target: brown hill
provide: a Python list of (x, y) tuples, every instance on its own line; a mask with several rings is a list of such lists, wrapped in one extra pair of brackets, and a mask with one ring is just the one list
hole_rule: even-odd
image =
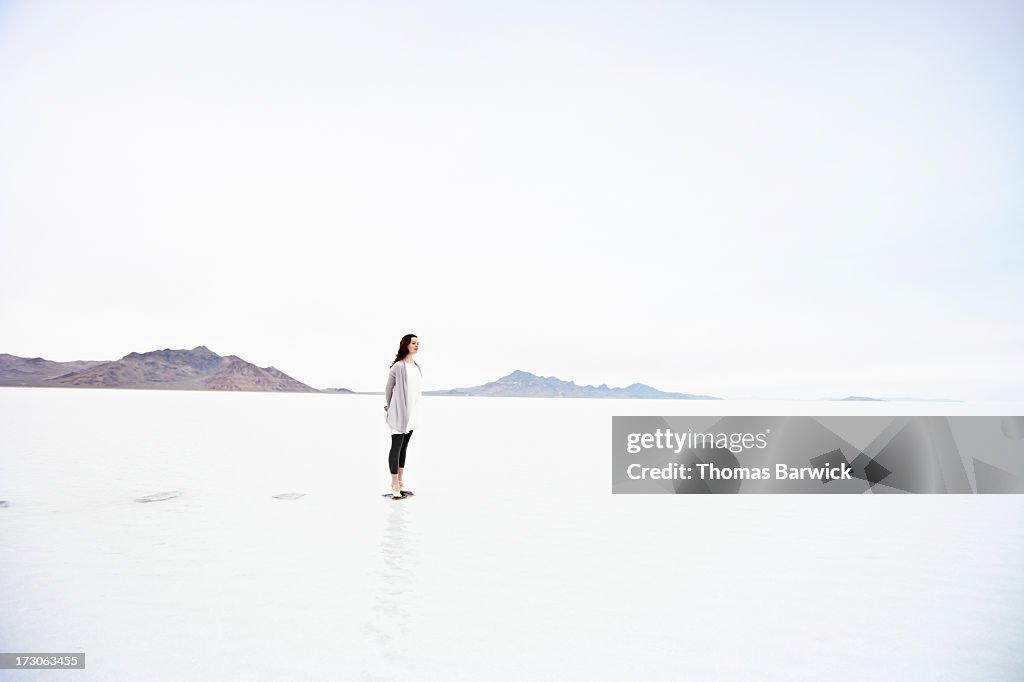
[(260, 368), (233, 355), (221, 356), (201, 345), (192, 349), (164, 349), (140, 354), (133, 352), (116, 361), (101, 362), (58, 363), (37, 358), (29, 359), (6, 355), (0, 357), (0, 385), (38, 386), (99, 387), (115, 388), (254, 391), (315, 392), (319, 391), (290, 377), (274, 367)]
[(8, 354), (0, 354), (0, 386), (40, 386), (45, 379), (67, 373), (83, 370), (101, 363), (99, 361), (82, 361), (60, 362), (46, 360), (40, 357), (32, 358), (21, 357)]

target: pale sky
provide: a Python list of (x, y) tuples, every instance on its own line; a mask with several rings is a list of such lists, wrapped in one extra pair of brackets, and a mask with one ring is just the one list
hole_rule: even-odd
[(663, 390), (719, 395), (812, 398), (855, 394), (991, 400), (1024, 400), (1024, 134), (1024, 5), (1011, 2), (688, 3), (676, 2), (99, 2), (0, 2), (0, 352), (62, 361), (117, 359), (130, 352), (202, 346), (283, 371), (310, 385), (381, 391), (401, 334), (418, 333), (425, 390), (481, 384), (518, 369), (586, 384), (648, 384)]

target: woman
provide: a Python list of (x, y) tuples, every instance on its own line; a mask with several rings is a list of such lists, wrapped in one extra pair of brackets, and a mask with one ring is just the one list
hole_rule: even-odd
[(389, 456), (389, 467), (392, 477), (392, 499), (401, 499), (403, 495), (403, 476), (408, 444), (412, 434), (413, 422), (421, 392), (422, 371), (413, 358), (418, 351), (418, 338), (413, 334), (408, 334), (402, 337), (399, 349), (391, 366), (385, 390), (385, 400), (386, 422), (391, 432), (391, 446)]

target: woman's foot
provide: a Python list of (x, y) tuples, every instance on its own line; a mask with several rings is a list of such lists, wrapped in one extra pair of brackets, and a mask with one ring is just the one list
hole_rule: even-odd
[(400, 486), (392, 486), (392, 499), (399, 499), (403, 497)]
[(405, 488), (404, 483), (400, 480), (398, 484), (399, 489), (401, 492), (405, 492)]

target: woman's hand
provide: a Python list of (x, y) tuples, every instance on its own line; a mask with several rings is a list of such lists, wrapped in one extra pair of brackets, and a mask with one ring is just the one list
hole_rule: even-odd
[(384, 407), (385, 412), (389, 411), (388, 410), (388, 406), (386, 404)]

